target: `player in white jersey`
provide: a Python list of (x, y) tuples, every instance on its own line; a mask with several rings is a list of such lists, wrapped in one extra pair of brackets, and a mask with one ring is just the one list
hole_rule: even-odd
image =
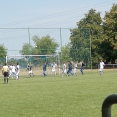
[(99, 68), (99, 73), (100, 75), (103, 74), (104, 66), (105, 65), (103, 61), (101, 60), (100, 59)]
[(56, 75), (56, 70), (57, 64), (54, 62), (52, 65), (52, 69), (51, 76), (52, 74)]
[(78, 76), (77, 75), (77, 62), (75, 62), (74, 65), (74, 70), (73, 71), (74, 75)]
[(67, 72), (66, 65), (63, 61), (62, 68), (62, 78), (65, 74), (67, 77)]
[(19, 80), (19, 76), (20, 68), (19, 64), (17, 62), (16, 69), (16, 80)]
[(9, 78), (12, 74), (12, 65), (10, 65), (9, 68)]
[(12, 65), (12, 78), (15, 77), (16, 77), (16, 69), (15, 65)]

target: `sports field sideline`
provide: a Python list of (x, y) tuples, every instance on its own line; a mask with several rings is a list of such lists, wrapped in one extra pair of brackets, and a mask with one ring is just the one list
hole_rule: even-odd
[[(104, 74), (103, 75), (99, 75), (97, 71), (85, 71), (85, 74), (83, 75), (79, 72), (78, 76), (76, 76), (62, 77), (58, 75), (56, 76), (52, 76), (50, 75), (46, 77), (44, 77), (41, 75), (30, 78), (27, 76), (21, 76), (19, 81), (18, 79), (18, 81), (14, 79), (9, 78), (9, 84), (5, 84), (3, 83), (3, 79), (1, 76), (0, 81), (0, 94), (1, 92), (0, 101), (1, 106), (0, 111), (0, 117), (101, 117), (101, 107), (104, 100), (108, 95), (113, 94), (117, 94), (117, 73), (116, 69), (115, 71), (110, 70), (110, 71), (105, 70)], [(112, 109), (112, 117), (116, 117), (117, 115), (117, 105), (113, 105), (111, 111)]]
[[(34, 75), (38, 76), (42, 76), (43, 75), (43, 71), (42, 68), (33, 68), (33, 71)], [(19, 75), (24, 77), (28, 77), (28, 71), (25, 70), (27, 69), (20, 69), (20, 74)], [(85, 69), (84, 72), (85, 73), (89, 73), (87, 72), (92, 73), (96, 73), (97, 75), (99, 70), (97, 69), (91, 69), (93, 70), (89, 69)], [(109, 72), (107, 71), (112, 72), (117, 72), (117, 71), (116, 67), (115, 69), (104, 69), (104, 72)], [(51, 76), (51, 68), (47, 69), (46, 73), (50, 76)], [(60, 75), (61, 78), (61, 74), (62, 70), (61, 69), (57, 69), (57, 74)], [(81, 74), (80, 69), (79, 67), (77, 70), (78, 75), (79, 74)], [(3, 76), (0, 68), (0, 78), (4, 77)]]

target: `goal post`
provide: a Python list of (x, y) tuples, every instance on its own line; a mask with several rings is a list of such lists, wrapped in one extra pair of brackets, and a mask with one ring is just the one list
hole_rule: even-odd
[(8, 65), (13, 64), (19, 63), (20, 67), (20, 68), (24, 69), (28, 66), (26, 65), (29, 64), (34, 68), (34, 73), (35, 71), (36, 75), (42, 75), (42, 67), (45, 61), (46, 63), (47, 61), (47, 73), (48, 75), (51, 74), (51, 66), (53, 62), (56, 62), (57, 66), (57, 74), (61, 75), (60, 74), (60, 58), (59, 54), (54, 54), (50, 55), (7, 55), (6, 58), (6, 62)]

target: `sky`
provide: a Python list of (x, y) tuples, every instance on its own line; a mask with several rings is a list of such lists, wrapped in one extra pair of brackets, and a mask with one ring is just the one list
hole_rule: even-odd
[[(35, 46), (31, 38), (35, 35), (42, 37), (48, 35), (56, 41), (60, 46), (60, 47), (65, 45), (68, 44), (70, 35), (70, 29), (76, 28), (77, 26), (77, 22), (84, 18), (86, 13), (92, 8), (101, 13), (102, 18), (104, 17), (105, 13), (105, 11), (110, 11), (111, 8), (114, 3), (117, 4), (117, 0), (17, 0), (1, 0), (0, 7), (0, 44), (4, 45), (5, 47), (8, 51), (8, 55), (18, 55), (20, 50), (22, 49), (23, 44), (28, 43), (29, 43), (30, 40), (31, 45)], [(37, 29), (30, 29), (32, 28), (39, 28)]]

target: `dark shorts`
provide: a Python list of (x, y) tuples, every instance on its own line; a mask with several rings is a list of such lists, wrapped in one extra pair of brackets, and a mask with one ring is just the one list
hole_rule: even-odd
[(9, 76), (8, 72), (4, 72), (4, 77), (8, 77)]

